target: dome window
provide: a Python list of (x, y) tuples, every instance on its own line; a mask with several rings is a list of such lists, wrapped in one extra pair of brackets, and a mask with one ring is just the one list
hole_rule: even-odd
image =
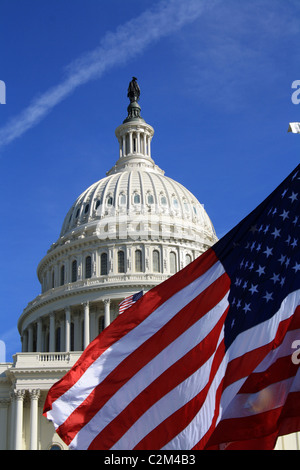
[(72, 263), (71, 278), (72, 282), (76, 282), (77, 280), (77, 262), (75, 259)]
[(60, 286), (64, 285), (65, 281), (65, 266), (63, 265), (61, 266), (60, 275)]
[(165, 196), (162, 196), (161, 199), (161, 204), (162, 206), (166, 206), (167, 204), (167, 200)]
[(101, 265), (100, 269), (101, 275), (107, 275), (108, 273), (108, 268), (107, 257), (107, 253), (102, 253), (101, 256)]
[(84, 213), (86, 214), (88, 212), (89, 208), (89, 204), (88, 203), (85, 207)]
[(97, 210), (100, 205), (100, 200), (97, 200), (95, 204), (95, 210)]
[(195, 215), (197, 215), (197, 210), (195, 206), (193, 206), (193, 210)]
[(118, 251), (118, 273), (124, 273), (125, 271), (125, 260), (124, 251)]
[(140, 204), (140, 195), (136, 193), (135, 195), (134, 193), (134, 197), (133, 200), (134, 204)]
[(138, 272), (142, 272), (142, 251), (138, 249), (138, 250), (135, 251), (135, 271)]
[(126, 196), (125, 194), (121, 194), (119, 200), (120, 205), (124, 206), (125, 204), (126, 206)]
[(152, 194), (148, 194), (147, 201), (149, 205), (153, 205), (154, 203), (154, 198)]
[(177, 270), (176, 261), (176, 254), (174, 252), (170, 252), (170, 272), (171, 274), (175, 274)]
[(153, 271), (157, 273), (160, 272), (160, 258), (159, 251), (155, 250), (153, 252)]
[(87, 256), (85, 260), (85, 278), (87, 279), (92, 277), (92, 267), (91, 256)]
[(80, 208), (78, 208), (76, 213), (75, 218), (78, 218), (80, 210)]
[(191, 255), (187, 254), (186, 253), (185, 260), (185, 264), (186, 266), (191, 263), (192, 260)]
[(113, 205), (113, 198), (110, 196), (108, 196), (107, 201), (107, 206), (110, 207)]
[(172, 200), (174, 208), (177, 209), (179, 208), (178, 200), (175, 198), (173, 198), (173, 202)]

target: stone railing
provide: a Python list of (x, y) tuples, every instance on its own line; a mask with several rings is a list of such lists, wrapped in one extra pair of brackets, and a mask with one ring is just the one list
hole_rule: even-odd
[(56, 366), (63, 367), (69, 367), (73, 366), (83, 352), (77, 351), (75, 352), (38, 352), (20, 353), (16, 353), (13, 357), (13, 368), (22, 368), (31, 369), (45, 367), (51, 367)]

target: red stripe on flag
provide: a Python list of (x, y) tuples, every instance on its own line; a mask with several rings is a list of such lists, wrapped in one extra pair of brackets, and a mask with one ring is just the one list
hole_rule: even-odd
[(224, 389), (233, 383), (252, 373), (253, 371), (266, 355), (270, 351), (277, 348), (282, 342), (287, 332), (287, 331), (300, 328), (300, 307), (297, 307), (293, 316), (280, 322), (275, 336), (270, 343), (268, 343), (261, 347), (250, 351), (230, 361), (228, 365), (224, 385)]
[(249, 376), (244, 384), (240, 389), (239, 393), (244, 394), (256, 393), (264, 389), (270, 384), (278, 382), (295, 376), (297, 372), (299, 366), (293, 363), (291, 359), (291, 355), (283, 357), (276, 360), (267, 370), (260, 373), (253, 373)]
[(178, 292), (178, 284), (182, 289), (204, 274), (219, 260), (212, 249), (208, 249), (201, 257), (201, 263), (197, 259), (185, 268), (161, 284), (152, 289), (143, 296), (138, 304), (134, 304), (126, 316), (120, 315), (114, 320), (113, 324), (109, 325), (84, 351), (76, 363), (64, 377), (53, 385), (49, 391), (44, 406), (44, 416), (52, 407), (52, 403), (70, 389), (80, 378), (95, 360), (105, 351), (116, 342), (122, 338), (143, 321), (155, 310)]
[(185, 405), (179, 409), (165, 420), (151, 432), (135, 446), (134, 450), (142, 450), (161, 449), (186, 427), (192, 420), (199, 411), (202, 406), (204, 401), (207, 397), (207, 393), (223, 359), (225, 351), (225, 345), (222, 341), (216, 351), (210, 373), (209, 379), (206, 385), (199, 393), (196, 397), (191, 400)]
[[(288, 392), (291, 386), (290, 382), (295, 378), (300, 366), (292, 363), (292, 346), (289, 353), (282, 357), (275, 358), (273, 363), (263, 371), (250, 373), (236, 396), (250, 397), (249, 403), (253, 401), (253, 414), (242, 417), (238, 415), (245, 412), (242, 408), (234, 408), (234, 401), (232, 413), (237, 417), (221, 419), (207, 445), (210, 449), (223, 443), (231, 443), (226, 445), (226, 449), (273, 449), (279, 431), (281, 435), (289, 431), (288, 422), (289, 413), (294, 419), (297, 415), (300, 419), (300, 403), (294, 400), (300, 393)], [(289, 332), (297, 336), (300, 325), (300, 309), (298, 306), (295, 312), (288, 320), (281, 321), (274, 342), (268, 344), (270, 353), (280, 352), (283, 340)], [(281, 406), (282, 397), (272, 394), (272, 387), (277, 384), (288, 394), (284, 400), (285, 404)], [(300, 421), (296, 418), (294, 426), (289, 432), (294, 432), (299, 429), (298, 425)], [(252, 435), (255, 428), (255, 436), (264, 440), (251, 439)], [(233, 364), (229, 364), (226, 373), (226, 378), (230, 368)], [(255, 357), (263, 352), (254, 351)], [(241, 367), (235, 359), (235, 367)], [(263, 346), (264, 356), (268, 355)], [(273, 408), (265, 411), (264, 407)]]
[(114, 394), (135, 374), (173, 341), (215, 306), (227, 293), (230, 285), (230, 281), (227, 275), (224, 274), (180, 311), (164, 326), (127, 357), (107, 376), (73, 412), (63, 424), (57, 428), (57, 433), (64, 437), (66, 443), (70, 444), (79, 430), (92, 419), (92, 418), (113, 394)]
[(226, 311), (214, 328), (204, 340), (176, 362), (155, 380), (146, 388), (113, 420), (101, 431), (88, 448), (92, 450), (97, 449), (110, 449), (138, 419), (156, 402), (201, 367), (213, 354), (216, 349), (219, 338), (227, 312)]

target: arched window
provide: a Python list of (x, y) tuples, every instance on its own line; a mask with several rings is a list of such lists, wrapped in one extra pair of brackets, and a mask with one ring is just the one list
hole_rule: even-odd
[(177, 269), (176, 262), (176, 254), (174, 252), (170, 252), (170, 273), (172, 274), (176, 273)]
[(160, 272), (160, 258), (159, 251), (155, 250), (153, 252), (153, 272)]
[(57, 444), (52, 444), (49, 449), (50, 450), (62, 450), (60, 446)]
[(95, 204), (95, 209), (97, 210), (100, 205), (100, 200), (97, 200)]
[(85, 278), (91, 278), (92, 274), (92, 269), (91, 256), (87, 256), (85, 260)]
[(65, 281), (65, 266), (63, 265), (61, 266), (60, 275), (60, 286), (64, 285)]
[(136, 193), (135, 192), (133, 200), (134, 204), (139, 204), (140, 202), (140, 195)]
[(107, 206), (110, 207), (113, 205), (113, 198), (110, 196), (108, 196), (107, 201)]
[(72, 282), (76, 282), (77, 280), (77, 261), (75, 260), (73, 260), (72, 265), (72, 269), (71, 278)]
[(108, 273), (108, 268), (107, 257), (107, 253), (102, 253), (101, 256), (101, 265), (100, 269), (101, 275), (107, 275)]
[(185, 264), (186, 266), (191, 263), (192, 259), (190, 255), (188, 254), (186, 254), (185, 259)]
[(85, 207), (84, 213), (86, 214), (88, 212), (89, 208), (89, 204), (88, 203)]
[(126, 196), (125, 194), (121, 194), (119, 198), (119, 202), (121, 206), (127, 205), (126, 204)]
[(167, 204), (167, 200), (165, 196), (161, 196), (161, 205), (166, 206)]
[(122, 251), (118, 251), (118, 257), (117, 255), (118, 261), (118, 273), (124, 273), (125, 271), (125, 261), (124, 252)]
[(179, 208), (179, 204), (177, 198), (174, 197), (172, 203), (173, 201), (173, 205), (175, 209), (178, 209)]
[(138, 249), (138, 250), (135, 251), (135, 271), (138, 272), (142, 272), (142, 251)]
[(154, 204), (154, 198), (152, 194), (148, 194), (147, 199), (148, 204), (150, 205)]
[(53, 269), (52, 274), (51, 287), (54, 288), (55, 286), (55, 282), (54, 271)]

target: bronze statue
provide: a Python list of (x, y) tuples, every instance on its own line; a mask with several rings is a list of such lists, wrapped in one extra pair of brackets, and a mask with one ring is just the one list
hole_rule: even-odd
[(128, 93), (127, 95), (130, 100), (130, 102), (139, 101), (140, 94), (140, 90), (139, 86), (137, 82), (137, 78), (136, 77), (132, 77), (132, 81), (129, 84), (128, 89)]

